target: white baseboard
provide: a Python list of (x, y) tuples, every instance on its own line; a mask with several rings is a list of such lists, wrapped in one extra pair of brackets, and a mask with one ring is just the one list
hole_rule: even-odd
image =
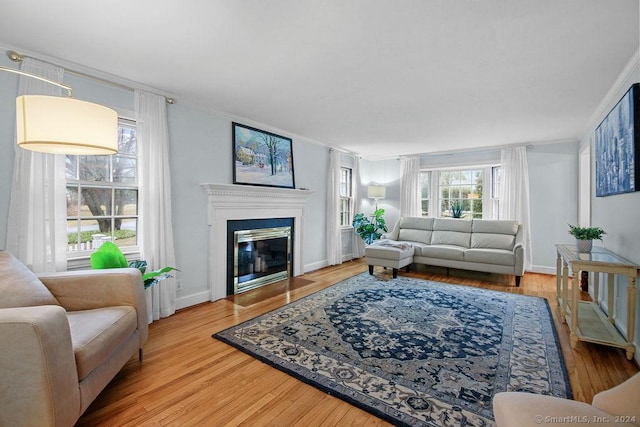
[(326, 260), (325, 260), (318, 262), (304, 265), (303, 268), (303, 272), (306, 273), (318, 270), (327, 266), (328, 266), (328, 264)]
[(197, 293), (176, 298), (176, 310), (185, 308), (206, 302), (210, 301), (210, 291), (204, 291)]
[[(323, 260), (318, 262), (304, 265), (303, 269), (303, 273), (306, 273), (318, 270), (328, 266), (328, 264), (327, 260)], [(342, 255), (342, 263), (350, 261), (354, 259), (354, 258), (353, 254)]]
[(555, 267), (541, 266), (533, 265), (531, 269), (526, 271), (529, 271), (533, 273), (539, 273), (543, 274), (556, 275), (556, 269)]

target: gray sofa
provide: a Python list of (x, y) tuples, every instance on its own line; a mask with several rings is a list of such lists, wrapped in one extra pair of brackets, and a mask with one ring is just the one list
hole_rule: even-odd
[(381, 266), (393, 269), (393, 276), (396, 277), (398, 269), (416, 263), (444, 267), (493, 273), (514, 274), (517, 287), (524, 272), (524, 250), (522, 242), (522, 226), (515, 221), (505, 220), (491, 220), (412, 217), (403, 217), (396, 224), (392, 231), (382, 235), (382, 239), (364, 248), (371, 275), (375, 266)]

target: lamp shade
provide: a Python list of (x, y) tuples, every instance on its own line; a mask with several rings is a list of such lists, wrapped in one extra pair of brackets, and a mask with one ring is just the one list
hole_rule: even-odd
[(367, 196), (368, 198), (379, 199), (384, 199), (386, 195), (386, 188), (387, 187), (374, 185), (375, 186), (368, 186), (367, 189)]
[(23, 148), (34, 151), (58, 154), (89, 155), (107, 155), (117, 153), (118, 145), (118, 120), (117, 113), (112, 109), (96, 104), (71, 98), (39, 95), (24, 95), (16, 98), (16, 125), (17, 145)]

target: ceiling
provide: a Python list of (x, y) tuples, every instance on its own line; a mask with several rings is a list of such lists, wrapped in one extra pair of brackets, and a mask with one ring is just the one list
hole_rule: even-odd
[(639, 0), (188, 0), (184, 1), (116, 0), (110, 2), (23, 0), (2, 2), (3, 23), (0, 27), (0, 45), (104, 72), (174, 96), (178, 102), (207, 111), (222, 112), (270, 127), (294, 138), (303, 137), (372, 158), (474, 149), (494, 146), (578, 139), (582, 137), (600, 104), (639, 48)]

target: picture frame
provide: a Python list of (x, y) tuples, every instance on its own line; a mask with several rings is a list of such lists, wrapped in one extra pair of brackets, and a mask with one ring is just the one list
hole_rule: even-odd
[(640, 176), (639, 163), (635, 158), (640, 149), (640, 83), (635, 83), (629, 89), (607, 115), (596, 129), (595, 134), (596, 191), (596, 197), (601, 197), (637, 191), (640, 189)]
[(293, 153), (292, 139), (266, 131), (237, 123), (232, 121), (233, 149), (233, 184), (288, 188), (295, 189)]

